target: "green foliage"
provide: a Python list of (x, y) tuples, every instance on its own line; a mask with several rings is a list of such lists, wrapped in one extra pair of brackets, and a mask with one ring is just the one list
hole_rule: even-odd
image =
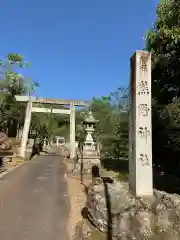
[(44, 113), (39, 113), (37, 114), (33, 114), (31, 124), (31, 131), (36, 133), (35, 134), (36, 138), (44, 139), (45, 138), (50, 139), (53, 132), (57, 127), (57, 123), (53, 117), (52, 115), (48, 115)]
[(17, 54), (9, 53), (8, 56), (8, 60), (15, 63), (19, 63), (22, 62), (22, 56), (20, 54), (16, 53)]
[(179, 66), (180, 64), (180, 0), (167, 0), (165, 1), (160, 1), (156, 11), (157, 16), (156, 21), (153, 28), (147, 32), (146, 41), (146, 49), (152, 52), (152, 60), (153, 64), (152, 71), (152, 91), (153, 95), (160, 104), (166, 104), (173, 99), (172, 98), (176, 96), (180, 97), (180, 82), (179, 84), (180, 70)]
[(173, 151), (179, 151), (180, 149), (180, 99), (176, 98), (174, 98), (171, 103), (167, 105), (164, 109), (162, 116), (164, 122), (165, 130), (166, 134), (168, 138), (168, 147), (173, 149)]
[[(180, 132), (180, 120), (179, 122), (180, 108), (179, 100), (180, 94), (180, 52), (180, 0), (165, 0), (159, 2), (156, 11), (156, 20), (153, 27), (146, 33), (146, 50), (151, 51), (152, 55), (152, 84), (153, 106), (152, 112), (153, 112), (152, 124), (153, 128), (153, 160), (155, 165), (164, 165), (168, 171), (178, 168), (180, 156), (180, 140), (179, 136)], [(173, 161), (169, 160), (173, 159)]]
[(84, 129), (82, 125), (82, 121), (89, 110), (91, 111), (94, 117), (98, 122), (95, 127), (96, 127), (95, 136), (95, 140), (100, 143), (101, 147), (101, 153), (102, 157), (108, 156), (117, 158), (118, 159), (127, 159), (128, 155), (128, 109), (127, 105), (128, 91), (129, 90), (120, 88), (115, 92), (106, 97), (104, 96), (100, 98), (93, 98), (91, 102), (87, 108), (82, 110), (78, 113), (79, 115), (79, 119), (78, 123), (76, 127), (76, 132), (77, 136), (82, 136), (79, 138), (84, 140), (85, 136), (84, 133)]
[(23, 59), (21, 55), (17, 54), (9, 54), (8, 57), (0, 60), (0, 71), (1, 75), (0, 82), (0, 91), (1, 89), (0, 96), (0, 129), (6, 132), (8, 128), (12, 125), (19, 125), (23, 124), (24, 120), (25, 110), (25, 105), (16, 101), (15, 99), (15, 95), (24, 95), (34, 91), (38, 84), (27, 79), (19, 73), (19, 69), (27, 66), (28, 65)]
[(112, 107), (108, 98), (103, 97), (101, 98), (94, 98), (91, 103), (88, 110), (92, 112), (93, 116), (98, 120), (98, 123), (96, 129), (96, 134), (100, 136), (100, 138), (104, 136), (111, 128), (112, 130), (112, 123), (111, 119), (112, 115)]
[(85, 139), (85, 135), (84, 132), (85, 134), (83, 123), (84, 118), (87, 111), (87, 109), (82, 109), (78, 111), (76, 111), (76, 141), (81, 141), (79, 142), (83, 143)]
[(69, 136), (69, 119), (68, 121), (69, 116), (58, 115), (43, 113), (33, 113), (32, 117), (31, 126), (31, 132), (34, 133), (35, 136), (34, 137), (42, 139), (47, 138), (47, 139), (51, 139), (56, 136), (62, 136), (66, 137), (66, 140)]

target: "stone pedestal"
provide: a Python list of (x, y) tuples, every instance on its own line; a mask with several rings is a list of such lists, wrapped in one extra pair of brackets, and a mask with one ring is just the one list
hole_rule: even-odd
[(130, 96), (129, 127), (130, 125), (129, 140), (129, 184), (132, 191), (136, 196), (149, 196), (153, 194), (152, 164), (152, 139), (151, 106), (151, 53), (144, 51), (137, 51), (131, 58), (131, 91)]
[(90, 171), (92, 166), (95, 165), (99, 165), (100, 163), (100, 161), (98, 157), (97, 150), (95, 148), (91, 148), (86, 146), (84, 146), (83, 153), (83, 159), (84, 165), (84, 169)]

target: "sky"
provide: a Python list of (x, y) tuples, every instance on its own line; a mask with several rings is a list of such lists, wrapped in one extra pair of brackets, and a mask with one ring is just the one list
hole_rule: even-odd
[(115, 91), (119, 87), (128, 86), (129, 82), (129, 60), (131, 55), (137, 50), (143, 49), (145, 32), (150, 28), (155, 20), (155, 13), (156, 5), (158, 0), (88, 0), (33, 0), (29, 1), (17, 0), (1, 0), (0, 14), (1, 18), (0, 53), (0, 57), (6, 57), (8, 53), (19, 53), (23, 56), (25, 60), (31, 62), (31, 67), (22, 72), (27, 77), (39, 82), (40, 86), (37, 90), (36, 94), (40, 97), (46, 97), (66, 99), (89, 100), (93, 97), (107, 96), (111, 92)]

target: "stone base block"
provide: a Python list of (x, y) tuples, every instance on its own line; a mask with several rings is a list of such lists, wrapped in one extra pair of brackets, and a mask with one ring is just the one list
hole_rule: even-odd
[(92, 166), (94, 165), (98, 165), (96, 166), (100, 165), (100, 160), (96, 158), (92, 159), (94, 158), (84, 158), (83, 161), (83, 167), (84, 171), (83, 169), (84, 172), (89, 172), (87, 173), (91, 172)]
[(96, 159), (92, 159), (91, 162), (92, 165), (100, 165), (100, 161), (97, 157)]

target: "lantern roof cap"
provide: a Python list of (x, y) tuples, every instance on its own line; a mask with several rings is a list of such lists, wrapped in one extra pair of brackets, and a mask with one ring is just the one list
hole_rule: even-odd
[(93, 116), (91, 111), (90, 110), (87, 116), (84, 120), (85, 123), (95, 123), (99, 121), (97, 120), (93, 117)]

